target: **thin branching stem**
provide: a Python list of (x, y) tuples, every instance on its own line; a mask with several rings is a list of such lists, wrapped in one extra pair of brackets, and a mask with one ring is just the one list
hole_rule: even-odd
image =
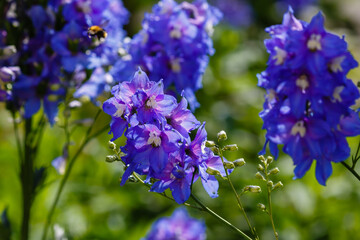
[(231, 180), (227, 170), (224, 165), (223, 151), (220, 148), (219, 150), (219, 155), (222, 161), (226, 175), (226, 179), (228, 182), (234, 194), (237, 201), (237, 204), (240, 210), (241, 210), (251, 232), (255, 238), (256, 239), (258, 239), (258, 237), (255, 231), (251, 225), (250, 221), (243, 206), (241, 202), (240, 197), (237, 192)]
[(344, 161), (340, 163), (347, 169), (360, 181), (360, 175), (351, 167), (345, 162)]
[(220, 216), (208, 207), (203, 204), (199, 199), (192, 194), (191, 193), (191, 197), (194, 201), (200, 205), (203, 210), (207, 212), (214, 217), (219, 220), (226, 225), (234, 230), (239, 234), (245, 239), (252, 240), (252, 238), (251, 238), (243, 232), (228, 221)]
[(91, 135), (90, 134), (94, 125), (96, 120), (100, 114), (102, 110), (99, 110), (96, 115), (94, 119), (94, 123), (89, 127), (87, 131), (84, 139), (78, 150), (70, 160), (64, 175), (61, 181), (54, 200), (52, 204), (49, 212), (47, 216), (43, 232), (42, 239), (42, 240), (46, 240), (47, 239), (47, 235), (48, 229), (51, 223), (52, 217), (53, 215), (59, 200), (64, 187), (70, 175), (72, 169), (75, 163), (82, 151), (85, 147), (90, 141), (91, 140), (99, 135), (105, 131), (109, 128), (108, 124), (95, 133)]
[[(272, 186), (268, 184), (267, 185), (268, 209), (267, 213), (268, 213), (272, 226), (272, 227), (276, 240), (278, 240), (278, 234), (276, 230), (273, 218), (272, 209), (272, 203), (271, 196)], [(266, 182), (268, 183), (270, 180), (268, 170), (268, 164), (264, 164), (265, 169), (264, 173), (265, 173)]]

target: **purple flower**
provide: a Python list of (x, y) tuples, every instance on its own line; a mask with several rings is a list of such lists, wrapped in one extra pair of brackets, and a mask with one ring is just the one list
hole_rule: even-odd
[(171, 217), (167, 217), (161, 218), (154, 223), (151, 230), (143, 240), (163, 240), (172, 239), (195, 240), (202, 240), (206, 239), (205, 226), (204, 222), (195, 219), (190, 217), (187, 212), (184, 208), (180, 208), (175, 211)]
[[(214, 156), (210, 149), (205, 148), (206, 132), (204, 127), (187, 108), (187, 102), (184, 97), (179, 104), (174, 97), (164, 93), (162, 81), (156, 83), (149, 80), (145, 72), (139, 69), (130, 82), (122, 82), (112, 88), (113, 97), (104, 102), (103, 111), (113, 117), (109, 128), (114, 140), (122, 136), (125, 130), (126, 145), (120, 148), (126, 155), (121, 159), (127, 168), (122, 177), (121, 186), (125, 183), (133, 172), (147, 176), (147, 180), (155, 179), (150, 191), (162, 192), (169, 188), (176, 202), (183, 203), (189, 198), (191, 185), (201, 176), (204, 187), (211, 197), (217, 197), (218, 183), (215, 177), (206, 172), (208, 167), (218, 169), (224, 177), (225, 173), (220, 157)], [(193, 140), (190, 137), (190, 132), (197, 130), (197, 134)]]
[(358, 89), (351, 80), (346, 78), (347, 73), (358, 64), (347, 49), (347, 45), (344, 39), (327, 32), (324, 28), (324, 19), (320, 12), (314, 17), (309, 24), (298, 20), (294, 17), (291, 8), (284, 16), (283, 24), (274, 26), (266, 29), (270, 33), (271, 39), (265, 40), (265, 45), (270, 55), (266, 71), (258, 75), (259, 85), (267, 90), (267, 95), (263, 110), (260, 115), (264, 122), (263, 128), (267, 130), (265, 146), (269, 143), (271, 153), (278, 157), (278, 144), (284, 144), (283, 151), (292, 157), (295, 167), (295, 178), (301, 178), (311, 166), (312, 162), (316, 159), (316, 178), (320, 184), (325, 185), (326, 181), (332, 172), (331, 162), (342, 162), (350, 156), (350, 150), (345, 137), (359, 135), (360, 120), (358, 115), (350, 107), (360, 95)]

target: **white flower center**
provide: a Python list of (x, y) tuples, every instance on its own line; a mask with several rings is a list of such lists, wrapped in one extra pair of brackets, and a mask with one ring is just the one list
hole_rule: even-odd
[(176, 26), (174, 26), (174, 30), (173, 28), (170, 32), (170, 37), (176, 39), (180, 39), (182, 37), (182, 33), (181, 32), (180, 27)]
[(301, 88), (304, 93), (305, 91), (309, 86), (309, 84), (308, 79), (306, 75), (301, 75), (296, 81), (296, 86), (297, 86)]
[(335, 88), (333, 93), (333, 97), (335, 100), (336, 102), (336, 100), (340, 102), (342, 101), (342, 99), (340, 95), (344, 88), (344, 86), (339, 86)]
[(114, 117), (118, 117), (118, 118), (122, 116), (126, 108), (125, 104), (122, 104), (118, 103), (115, 99), (114, 104), (117, 110), (116, 111), (113, 115)]
[(276, 53), (273, 57), (272, 59), (276, 60), (275, 65), (279, 65), (283, 64), (285, 59), (287, 55), (287, 52), (284, 50), (276, 46), (274, 49)]
[(149, 137), (147, 142), (150, 146), (150, 144), (154, 146), (155, 147), (157, 147), (161, 145), (161, 139), (156, 133), (152, 132), (150, 132)]
[(153, 95), (147, 100), (146, 105), (146, 107), (155, 109), (157, 107), (157, 103), (155, 98), (157, 98)]
[(322, 49), (321, 42), (320, 43), (321, 39), (321, 35), (319, 34), (312, 34), (310, 37), (310, 38), (307, 43), (307, 47), (312, 51), (320, 50)]
[(304, 137), (306, 133), (306, 129), (304, 125), (304, 122), (303, 121), (299, 121), (292, 127), (291, 132), (291, 134), (295, 136), (298, 132), (302, 138), (303, 137)]
[(340, 72), (344, 71), (343, 70), (342, 66), (341, 65), (341, 64), (346, 57), (344, 56), (339, 56), (341, 57), (334, 58), (331, 62), (329, 66), (331, 71), (335, 73)]
[(177, 58), (172, 60), (171, 59), (170, 64), (171, 68), (173, 72), (178, 73), (181, 71), (180, 59)]

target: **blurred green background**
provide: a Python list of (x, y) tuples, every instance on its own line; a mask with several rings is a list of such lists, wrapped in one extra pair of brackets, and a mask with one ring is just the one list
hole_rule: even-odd
[[(257, 87), (256, 75), (265, 69), (268, 56), (263, 45), (263, 40), (267, 38), (264, 28), (271, 25), (281, 23), (282, 15), (276, 6), (275, 1), (259, 0), (249, 1), (252, 11), (252, 20), (249, 26), (235, 27), (225, 22), (216, 27), (213, 38), (216, 51), (203, 78), (203, 88), (197, 94), (201, 107), (194, 112), (199, 121), (205, 121), (209, 139), (214, 139), (218, 131), (225, 130), (228, 134), (228, 143), (237, 143), (240, 151), (225, 155), (230, 161), (242, 157), (246, 160), (247, 164), (231, 173), (231, 177), (238, 191), (248, 184), (260, 185), (264, 189), (262, 194), (246, 194), (242, 199), (251, 221), (256, 228), (261, 239), (275, 239), (268, 216), (256, 208), (257, 202), (266, 203), (265, 185), (259, 180), (255, 179), (256, 167), (259, 162), (257, 155), (264, 143), (265, 132), (261, 129), (262, 121), (257, 115), (261, 111), (265, 91)], [(154, 193), (149, 193), (146, 187), (135, 183), (128, 183), (120, 188), (119, 181), (124, 167), (119, 163), (105, 163), (105, 156), (112, 153), (107, 147), (107, 143), (111, 136), (104, 133), (94, 140), (84, 149), (72, 172), (53, 217), (53, 223), (63, 228), (68, 239), (119, 239), (136, 240), (146, 235), (151, 225), (158, 217), (169, 216), (178, 205)], [(340, 164), (333, 164), (334, 171), (325, 188), (318, 184), (315, 178), (314, 167), (302, 179), (292, 180), (294, 167), (290, 158), (281, 153), (279, 158), (272, 166), (278, 166), (281, 172), (273, 179), (284, 182), (284, 188), (273, 193), (274, 220), (281, 239), (291, 240), (310, 239), (360, 239), (360, 183)], [(13, 232), (12, 239), (18, 239), (21, 214), (21, 190), (19, 178), (19, 162), (12, 127), (11, 116), (1, 104), (0, 119), (0, 211), (7, 207)], [(37, 193), (31, 213), (31, 239), (40, 239), (44, 220), (54, 198), (61, 177), (51, 166), (51, 161), (62, 154), (62, 146), (65, 140), (64, 130), (57, 126), (47, 126), (36, 164), (37, 167), (45, 166), (47, 175), (46, 186)], [(358, 61), (360, 60), (360, 2), (356, 0), (320, 0), (314, 4), (295, 12), (296, 17), (308, 22), (320, 9), (326, 15), (326, 29), (339, 35), (346, 35), (350, 50)], [(199, 180), (195, 185), (193, 191), (210, 207), (247, 233), (247, 225), (236, 205), (236, 201), (227, 183), (219, 178), (220, 186), (218, 199), (211, 199), (203, 189)], [(130, 23), (125, 27), (130, 37), (139, 31), (144, 12), (150, 12), (155, 0), (122, 0), (131, 14)], [(206, 222), (208, 239), (240, 239), (232, 231), (206, 213), (188, 208), (191, 216), (202, 219)], [(87, 103), (83, 109), (72, 112), (72, 120), (92, 118), (98, 110), (93, 104)], [(70, 155), (75, 152), (85, 134), (86, 126), (76, 129), (72, 140), (75, 144), (70, 147)], [(110, 118), (103, 113), (95, 124), (99, 129), (109, 123)], [(348, 76), (356, 82), (360, 79), (360, 69), (356, 68)], [(354, 153), (359, 137), (348, 139)], [(124, 144), (125, 138), (115, 141), (119, 146)], [(62, 112), (60, 108), (60, 124)], [(356, 170), (360, 173), (360, 166)]]

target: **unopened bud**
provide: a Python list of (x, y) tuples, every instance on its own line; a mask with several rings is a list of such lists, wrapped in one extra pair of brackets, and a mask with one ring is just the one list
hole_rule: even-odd
[(280, 188), (284, 187), (283, 186), (283, 183), (280, 181), (278, 182), (273, 186), (273, 190)]
[(139, 181), (132, 175), (130, 175), (128, 179), (129, 182), (132, 182), (135, 183)]
[(258, 164), (258, 168), (257, 166), (258, 171), (263, 171), (264, 169), (264, 167), (260, 164)]
[(17, 51), (15, 46), (13, 45), (7, 45), (9, 46), (5, 46), (5, 47), (0, 49), (0, 59), (6, 59), (14, 55)]
[(227, 139), (227, 135), (225, 131), (223, 130), (222, 130), (217, 134), (217, 138), (219, 142), (222, 141), (228, 140)]
[(225, 169), (234, 169), (235, 167), (234, 163), (232, 162), (224, 162), (224, 165)]
[(109, 140), (108, 145), (109, 149), (111, 150), (115, 150), (116, 148), (116, 144), (114, 142), (110, 141)]
[(268, 163), (266, 164), (271, 164), (273, 161), (273, 157), (269, 156), (268, 155), (266, 162)]
[(105, 161), (111, 163), (118, 160), (117, 156), (113, 155), (110, 155), (106, 156), (106, 157)]
[(215, 155), (219, 155), (220, 152), (219, 151), (218, 147), (214, 146), (216, 147), (212, 147), (211, 149), (212, 151)]
[(264, 204), (260, 203), (258, 203), (257, 206), (257, 208), (264, 212), (266, 211), (266, 206)]
[(233, 160), (233, 164), (236, 166), (234, 167), (240, 167), (246, 164), (245, 160), (243, 158), (239, 158), (241, 159), (238, 159), (234, 161)]
[(265, 177), (259, 172), (258, 171), (255, 175), (256, 178), (262, 180), (262, 181), (266, 181)]
[(207, 140), (205, 143), (205, 146), (209, 148), (216, 146), (215, 142)]
[(273, 181), (269, 180), (267, 183), (267, 186), (272, 187), (273, 187)]
[(225, 151), (237, 151), (238, 150), (238, 146), (235, 144), (230, 144), (232, 145), (227, 145), (222, 149)]
[(219, 173), (221, 172), (217, 170), (210, 167), (208, 167), (206, 171), (208, 174), (216, 176), (214, 175), (222, 175)]
[(277, 167), (273, 168), (273, 169), (269, 171), (269, 174), (273, 174), (274, 175), (280, 172), (279, 168)]
[(261, 162), (265, 163), (266, 161), (264, 156), (262, 155), (258, 156), (258, 158), (259, 158)]
[(247, 191), (254, 193), (260, 193), (261, 191), (261, 187), (256, 185), (249, 185), (245, 187), (244, 186), (243, 192), (249, 192)]

